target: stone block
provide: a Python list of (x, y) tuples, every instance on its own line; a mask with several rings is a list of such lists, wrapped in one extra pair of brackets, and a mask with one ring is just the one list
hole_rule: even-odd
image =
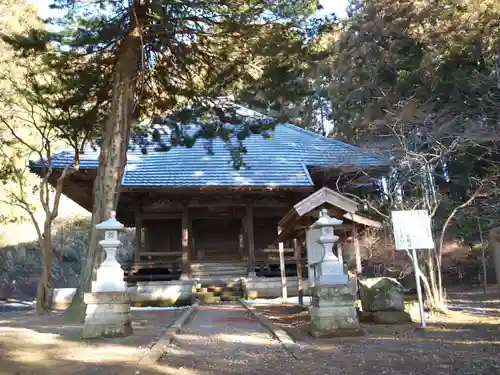
[(130, 313), (130, 304), (114, 304), (87, 304), (86, 315), (92, 315), (111, 314)]
[(373, 323), (373, 313), (371, 312), (367, 312), (359, 310), (357, 312), (358, 320), (362, 323)]
[(311, 334), (315, 337), (333, 337), (357, 335), (362, 335), (363, 332), (359, 325), (357, 311), (355, 305), (356, 287), (354, 283), (350, 283), (346, 285), (320, 285), (318, 284), (311, 288), (312, 299), (309, 314), (311, 325)]
[[(253, 299), (258, 298), (276, 298), (281, 297), (281, 277), (256, 277), (251, 279), (246, 279), (244, 283), (247, 296), (253, 294)], [(296, 297), (298, 293), (298, 284), (297, 277), (287, 277), (286, 284), (287, 282), (287, 293), (288, 297)], [(303, 279), (303, 286), (304, 294), (307, 295), (309, 288), (309, 283), (307, 279)]]
[(130, 312), (126, 313), (113, 313), (91, 314), (86, 314), (86, 321), (92, 322), (94, 324), (111, 324), (109, 325), (119, 324), (128, 325), (131, 321), (131, 316)]
[(94, 293), (88, 293), (84, 295), (84, 300), (87, 305), (86, 313), (82, 337), (86, 339), (104, 337), (119, 337), (128, 335), (132, 333), (130, 306), (130, 300), (127, 292), (96, 292)]
[(396, 279), (385, 277), (381, 277), (379, 278), (370, 278), (359, 280), (361, 306), (363, 311), (369, 311), (373, 312), (378, 311), (391, 310), (404, 311), (404, 288)]
[(82, 337), (84, 339), (103, 338), (124, 337), (133, 334), (132, 326), (128, 325), (116, 324), (117, 325), (109, 324), (102, 324), (98, 323), (94, 324), (90, 323), (86, 323), (83, 328)]
[(362, 335), (364, 331), (360, 328), (355, 306), (349, 307), (345, 306), (341, 307), (325, 308), (309, 307), (309, 313), (311, 324), (311, 335), (317, 338), (324, 337), (336, 337), (358, 335)]
[(92, 304), (116, 304), (129, 303), (130, 299), (127, 292), (98, 292), (94, 293), (85, 293), (84, 297), (84, 301), (87, 305)]
[(144, 303), (147, 305), (154, 305), (159, 303), (171, 306), (189, 304), (195, 291), (193, 289), (196, 284), (194, 281), (184, 281), (174, 280), (176, 281), (162, 282), (138, 282), (131, 297), (131, 300), (136, 303)]
[(324, 300), (335, 299), (341, 297), (346, 298), (350, 300), (354, 303), (356, 294), (356, 284), (355, 280), (350, 280), (352, 281), (347, 284), (333, 285), (317, 284), (310, 288), (310, 292), (311, 296), (319, 298), (320, 300)]
[(315, 282), (321, 284), (338, 285), (347, 284), (349, 280), (348, 279), (348, 275), (344, 273), (344, 266), (338, 261), (324, 261), (317, 266), (320, 268), (320, 274), (319, 279)]
[(388, 310), (383, 311), (377, 311), (371, 313), (373, 321), (378, 324), (399, 324), (408, 323), (412, 322), (410, 314), (404, 311)]
[[(127, 290), (131, 303), (136, 306), (183, 306), (191, 304), (194, 298), (193, 289), (194, 281), (181, 281), (175, 280), (166, 282), (138, 282), (136, 286), (130, 286)], [(52, 308), (64, 310), (69, 306), (77, 288), (55, 288)]]

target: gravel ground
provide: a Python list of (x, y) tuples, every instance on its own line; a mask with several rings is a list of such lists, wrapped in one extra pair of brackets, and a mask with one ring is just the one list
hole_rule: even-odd
[(450, 293), (450, 306), (455, 310), (448, 316), (429, 316), (427, 320), (428, 326), (425, 332), (417, 329), (418, 324), (409, 324), (393, 326), (377, 325), (363, 325), (367, 335), (358, 338), (330, 339), (313, 340), (307, 337), (308, 323), (307, 312), (292, 306), (261, 306), (255, 307), (277, 324), (289, 332), (293, 338), (303, 341), (303, 347), (301, 359), (305, 362), (314, 362), (314, 366), (333, 369), (342, 368), (345, 375), (384, 374), (427, 375), (491, 375), (500, 374), (500, 292), (494, 289), (485, 296), (480, 290), (464, 291)]
[[(139, 367), (136, 361), (181, 311), (137, 311), (133, 313), (135, 335), (123, 339), (79, 341), (80, 325), (70, 326), (62, 324), (59, 314), (40, 316), (23, 312), (0, 314), (0, 375), (66, 375), (272, 375), (376, 375), (380, 374), (415, 375), (500, 375), (500, 291), (493, 291), (485, 296), (478, 291), (468, 292), (450, 293), (452, 307), (457, 310), (448, 317), (433, 317), (428, 320), (428, 329), (424, 332), (416, 330), (416, 325), (388, 326), (366, 326), (367, 334), (363, 337), (339, 339), (304, 340), (297, 360), (280, 344), (240, 305), (201, 306), (176, 339), (173, 346), (156, 366)], [(305, 326), (303, 313), (288, 311), (281, 323), (303, 332)], [(275, 305), (266, 315), (279, 318)]]
[[(162, 359), (160, 365), (165, 366), (169, 374), (196, 375), (229, 375), (233, 374), (244, 375), (281, 374), (279, 375), (296, 374), (295, 367), (299, 364), (285, 349), (280, 343), (273, 339), (267, 330), (240, 305), (235, 305), (201, 306), (184, 329), (182, 333), (177, 336), (175, 343)], [(326, 374), (332, 372), (326, 372), (322, 369), (316, 374)]]

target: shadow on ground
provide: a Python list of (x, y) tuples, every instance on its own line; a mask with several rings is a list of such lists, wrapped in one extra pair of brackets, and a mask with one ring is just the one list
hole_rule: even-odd
[(170, 310), (147, 312), (141, 311), (132, 313), (134, 334), (124, 338), (85, 340), (80, 339), (83, 326), (78, 324), (70, 325), (63, 323), (62, 313), (56, 313), (38, 316), (34, 312), (0, 313), (0, 374), (18, 375), (49, 374), (61, 375), (66, 374), (134, 374), (138, 371), (144, 374), (146, 370), (152, 373), (165, 374), (157, 369), (142, 367), (138, 370), (137, 362), (153, 344), (165, 329), (172, 323), (183, 310)]
[[(465, 319), (458, 315), (445, 319), (430, 320), (427, 331), (418, 330), (415, 324), (396, 326), (367, 326), (367, 334), (363, 337), (313, 340), (309, 339), (300, 341), (298, 356), (294, 357), (281, 345), (270, 338), (269, 333), (240, 308), (228, 306), (203, 307), (192, 319), (175, 343), (158, 364), (150, 366), (138, 366), (137, 361), (175, 317), (173, 311), (162, 311), (133, 313), (135, 335), (122, 339), (80, 341), (81, 326), (65, 326), (57, 314), (47, 317), (24, 313), (0, 314), (0, 374), (19, 375), (47, 374), (124, 375), (132, 374), (153, 375), (363, 375), (393, 374), (404, 375), (446, 375), (500, 374), (500, 320), (494, 316), (480, 315)], [(299, 336), (306, 325), (303, 311), (297, 308), (289, 309), (279, 318), (275, 307), (268, 307), (266, 315), (279, 324), (291, 326)], [(480, 301), (461, 293), (455, 300), (469, 301), (466, 305), (480, 307), (495, 304), (496, 296), (486, 297)]]

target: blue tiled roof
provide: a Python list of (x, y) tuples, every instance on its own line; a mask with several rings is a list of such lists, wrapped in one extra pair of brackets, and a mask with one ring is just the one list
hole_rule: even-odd
[[(220, 139), (213, 140), (212, 147), (213, 152), (209, 154), (206, 147), (208, 140), (199, 139), (192, 148), (176, 147), (167, 152), (149, 150), (146, 155), (137, 150), (131, 150), (128, 154), (128, 161), (122, 181), (123, 187), (204, 187), (209, 186), (240, 187), (308, 187), (313, 185), (307, 167), (344, 166), (366, 167), (388, 165), (388, 160), (380, 156), (368, 153), (354, 146), (311, 132), (290, 124), (278, 124), (269, 140), (261, 135), (254, 134), (242, 141), (248, 152), (242, 155), (246, 166), (236, 171), (226, 143)], [(89, 169), (98, 168), (98, 152), (89, 150), (81, 156), (80, 168)], [(61, 151), (53, 156), (53, 168), (63, 168), (73, 162), (73, 153), (69, 151)]]

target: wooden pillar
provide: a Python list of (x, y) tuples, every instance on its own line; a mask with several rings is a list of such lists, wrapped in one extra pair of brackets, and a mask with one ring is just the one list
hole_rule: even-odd
[[(279, 242), (278, 248), (279, 252), (280, 268), (281, 281), (282, 293), (282, 298), (283, 300), (287, 299), (287, 295), (286, 274), (286, 268), (284, 256), (284, 244), (283, 242)], [(281, 228), (278, 227), (278, 236), (281, 232)]]
[(144, 226), (143, 229), (143, 236), (142, 240), (143, 244), (143, 251), (146, 252), (150, 252), (150, 243), (149, 234), (149, 230), (147, 226)]
[(359, 280), (360, 277), (361, 279), (362, 273), (362, 268), (361, 259), (360, 248), (359, 237), (357, 229), (355, 225), (353, 224), (352, 234), (354, 250), (355, 250), (356, 268), (356, 274)]
[(342, 244), (343, 243), (339, 242), (337, 244), (337, 256), (341, 264), (344, 264), (343, 257), (343, 253)]
[(143, 221), (142, 216), (140, 213), (136, 213), (135, 218), (135, 229), (136, 243), (136, 247), (134, 255), (134, 261), (139, 263), (140, 259), (140, 254), (143, 250)]
[(191, 214), (190, 216), (189, 214), (189, 210), (188, 212), (188, 227), (187, 225), (188, 231), (188, 261), (194, 259), (195, 259), (196, 255), (194, 253), (194, 247), (195, 249), (194, 242), (193, 219)]
[(254, 230), (254, 225), (253, 208), (251, 204), (246, 205), (245, 221), (244, 224), (244, 229), (245, 241), (248, 253), (248, 276), (255, 276), (255, 253)]
[(303, 290), (303, 283), (302, 264), (302, 260), (301, 247), (299, 244), (298, 240), (295, 238), (293, 241), (294, 246), (295, 256), (297, 267), (297, 275), (298, 297), (298, 302), (300, 306), (303, 306), (303, 299), (304, 295)]
[(190, 235), (189, 226), (190, 228), (189, 221), (189, 212), (188, 205), (184, 204), (182, 213), (181, 224), (182, 229), (181, 246), (181, 250), (182, 274), (185, 277), (189, 277), (189, 251)]

